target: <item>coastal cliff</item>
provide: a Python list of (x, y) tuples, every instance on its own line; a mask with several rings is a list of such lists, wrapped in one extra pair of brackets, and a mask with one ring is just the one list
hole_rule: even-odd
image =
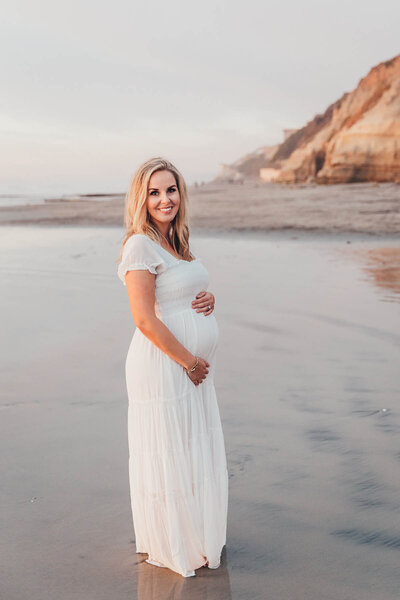
[(352, 92), (346, 92), (322, 113), (317, 115), (303, 127), (296, 130), (284, 130), (284, 139), (279, 145), (260, 148), (229, 165), (225, 165), (215, 180), (230, 183), (256, 177), (266, 182), (298, 183), (313, 182), (324, 184), (363, 182), (400, 182), (400, 55), (374, 66)]
[(213, 180), (219, 183), (234, 183), (241, 182), (247, 178), (258, 178), (259, 176), (260, 169), (268, 165), (272, 156), (276, 153), (279, 148), (279, 144), (272, 146), (264, 146), (240, 158), (230, 165), (224, 164), (221, 165), (221, 170)]
[(319, 183), (327, 184), (372, 181), (400, 181), (400, 55), (372, 68), (351, 93), (346, 93), (326, 110), (323, 115), (318, 115), (303, 128), (297, 131), (284, 142), (272, 158), (273, 163), (280, 161), (276, 182), (296, 183), (313, 180)]

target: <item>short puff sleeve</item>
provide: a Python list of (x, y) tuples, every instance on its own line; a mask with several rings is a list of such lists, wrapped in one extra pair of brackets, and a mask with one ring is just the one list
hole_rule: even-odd
[(126, 286), (125, 275), (129, 270), (148, 270), (154, 274), (159, 274), (161, 266), (164, 262), (153, 242), (145, 234), (133, 234), (125, 243), (121, 260), (118, 265), (117, 273), (123, 284)]

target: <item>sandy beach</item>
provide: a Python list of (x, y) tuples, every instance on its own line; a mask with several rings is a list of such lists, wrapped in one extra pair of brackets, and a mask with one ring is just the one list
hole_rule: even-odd
[[(190, 209), (189, 216), (192, 229), (202, 231), (252, 231), (295, 230), (332, 233), (343, 232), (356, 232), (374, 235), (400, 233), (400, 184), (390, 183), (366, 183), (329, 186), (321, 186), (314, 184), (282, 185), (248, 180), (243, 185), (211, 182), (189, 189)], [(124, 196), (73, 196), (61, 198), (48, 198), (49, 202), (24, 206), (0, 206), (0, 225), (11, 224), (72, 225), (110, 225), (119, 227), (122, 223), (124, 204)]]
[[(186, 579), (143, 562), (145, 557), (135, 553), (128, 488), (127, 403), (123, 365), (134, 328), (125, 289), (115, 274), (122, 228), (89, 223), (91, 227), (3, 225), (0, 241), (1, 307), (6, 344), (2, 351), (1, 428), (2, 452), (2, 596), (8, 600), (55, 598), (154, 600), (164, 598), (186, 599), (363, 600), (394, 600), (398, 598), (400, 463), (398, 438), (400, 430), (398, 360), (400, 341), (400, 243), (399, 236), (281, 231), (250, 233), (195, 232), (191, 244), (209, 270), (220, 331), (216, 383), (227, 451), (230, 487), (227, 547), (220, 570), (199, 569), (195, 578)], [(13, 211), (26, 216), (28, 209)]]

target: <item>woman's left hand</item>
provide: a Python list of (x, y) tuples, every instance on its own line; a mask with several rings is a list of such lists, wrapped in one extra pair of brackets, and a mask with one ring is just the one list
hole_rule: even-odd
[(200, 291), (196, 296), (196, 300), (192, 301), (192, 308), (196, 309), (196, 312), (203, 312), (205, 316), (211, 314), (214, 309), (215, 303), (215, 299), (214, 295), (210, 292), (204, 291)]

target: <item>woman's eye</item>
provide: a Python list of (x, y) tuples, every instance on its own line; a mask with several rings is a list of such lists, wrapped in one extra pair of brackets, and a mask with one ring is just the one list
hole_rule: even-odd
[[(170, 188), (168, 190), (169, 193), (172, 193), (176, 191), (176, 188), (174, 187)], [(154, 190), (150, 192), (150, 195), (157, 195), (158, 193), (158, 191), (156, 190)]]

